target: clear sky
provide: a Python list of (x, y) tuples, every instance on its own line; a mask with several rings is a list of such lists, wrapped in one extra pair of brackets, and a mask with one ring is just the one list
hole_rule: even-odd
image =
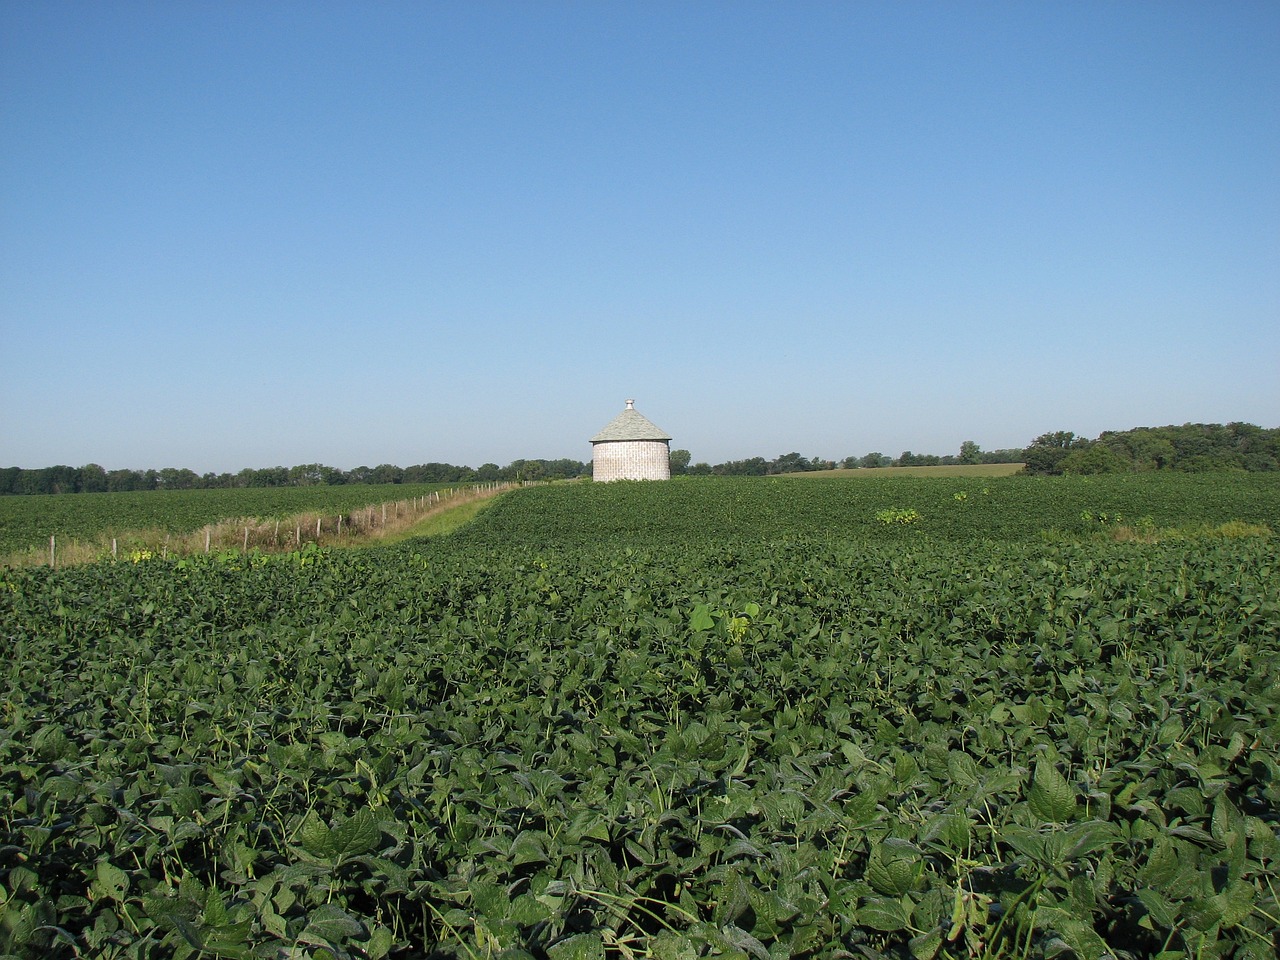
[(1280, 425), (1280, 4), (1273, 2), (556, 2), (5, 2), (0, 5), (0, 466), (186, 467), (200, 472), (319, 462), (335, 466), (591, 458), (589, 440), (629, 399), (700, 462), (780, 455), (949, 454), (971, 439), (985, 449), (1023, 446), (1045, 431), (1098, 432), (1193, 421)]

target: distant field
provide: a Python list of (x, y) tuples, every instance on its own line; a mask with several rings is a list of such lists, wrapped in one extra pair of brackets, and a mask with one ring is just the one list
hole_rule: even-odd
[(960, 477), (1010, 476), (1021, 472), (1025, 465), (1021, 463), (1003, 463), (997, 464), (889, 467), (845, 469), (788, 474), (788, 476), (820, 478), (846, 477), (869, 478), (879, 476)]
[(280, 519), (307, 511), (344, 513), (372, 505), (418, 497), (458, 484), (387, 484), (216, 489), (0, 497), (0, 554), (47, 544), (51, 535), (61, 540), (86, 541), (137, 530), (155, 530), (175, 534), (189, 533), (208, 525), (235, 518)]
[(729, 543), (743, 538), (785, 540), (803, 537), (841, 538), (876, 542), (923, 539), (1025, 541), (1051, 536), (1082, 537), (1124, 524), (1168, 528), (1241, 521), (1280, 530), (1280, 474), (1205, 475), (1155, 474), (1080, 477), (897, 475), (880, 468), (841, 475), (800, 473), (766, 477), (688, 477), (662, 483), (556, 485), (527, 489), (518, 498), (504, 497), (485, 513), (484, 521), (456, 535), (475, 543), (496, 546), (519, 541), (588, 545), (616, 539), (637, 543), (683, 542), (697, 537)]

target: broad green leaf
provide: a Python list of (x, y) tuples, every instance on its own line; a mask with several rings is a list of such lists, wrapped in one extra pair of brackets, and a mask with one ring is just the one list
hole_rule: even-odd
[(477, 914), (488, 918), (499, 919), (507, 915), (510, 903), (506, 890), (490, 879), (472, 881), (468, 886)]
[(697, 603), (691, 612), (689, 620), (689, 628), (695, 631), (706, 631), (714, 628), (715, 622), (710, 606), (704, 603)]
[(912, 938), (909, 942), (909, 947), (914, 960), (932, 960), (937, 954), (943, 943), (942, 931), (935, 928)]
[(893, 897), (902, 896), (913, 888), (924, 866), (915, 855), (908, 855), (888, 850), (882, 845), (874, 849), (867, 866), (865, 880), (879, 893)]
[(331, 829), (313, 807), (306, 815), (299, 831), (299, 842), (303, 849), (314, 856), (327, 859), (333, 855), (333, 845), (330, 839)]
[(336, 825), (329, 833), (327, 854), (336, 862), (340, 863), (375, 849), (381, 838), (381, 832), (376, 814), (367, 807), (358, 811), (349, 818)]
[(1052, 762), (1043, 756), (1038, 758), (1035, 766), (1028, 798), (1030, 808), (1034, 814), (1044, 820), (1054, 823), (1064, 823), (1070, 820), (1076, 811), (1076, 799), (1074, 790)]
[(370, 960), (381, 960), (389, 954), (395, 945), (395, 938), (390, 930), (382, 926), (375, 926), (371, 932), (368, 941), (361, 947)]
[(604, 944), (599, 933), (581, 933), (569, 937), (547, 947), (547, 953), (551, 960), (604, 960), (605, 956)]
[(333, 904), (327, 904), (312, 911), (307, 918), (307, 924), (298, 937), (299, 942), (322, 947), (338, 947), (361, 935), (363, 930), (362, 923), (348, 912)]
[(129, 889), (130, 884), (128, 874), (107, 861), (103, 860), (97, 863), (93, 886), (96, 896), (117, 902), (123, 901)]
[(1119, 842), (1121, 838), (1117, 827), (1112, 824), (1097, 820), (1091, 820), (1071, 825), (1065, 832), (1067, 843), (1064, 859), (1071, 861), (1082, 859)]
[(877, 897), (869, 899), (858, 907), (856, 917), (858, 922), (876, 930), (887, 932), (894, 932), (910, 928), (910, 920), (900, 900), (887, 897)]
[(526, 830), (517, 835), (512, 843), (511, 852), (512, 861), (516, 866), (533, 863), (545, 863), (549, 861), (545, 844), (547, 837), (543, 831), (531, 830)]

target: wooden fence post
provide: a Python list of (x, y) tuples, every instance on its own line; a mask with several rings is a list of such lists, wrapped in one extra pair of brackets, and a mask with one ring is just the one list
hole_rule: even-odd
[(49, 553), (50, 561), (49, 561), (51, 569), (55, 567), (55, 536), (51, 535), (49, 543)]

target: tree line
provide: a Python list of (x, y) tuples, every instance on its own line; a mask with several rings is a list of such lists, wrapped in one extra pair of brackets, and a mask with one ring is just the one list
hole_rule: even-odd
[(712, 465), (704, 462), (689, 465), (690, 456), (687, 450), (673, 450), (671, 456), (672, 475), (760, 476), (839, 469), (874, 468), (893, 466), (929, 466), (971, 464), (1021, 463), (1024, 451), (1020, 448), (983, 451), (974, 441), (964, 441), (958, 455), (940, 455), (916, 454), (905, 450), (897, 459), (875, 451), (859, 457), (849, 456), (837, 461), (819, 457), (806, 458), (797, 452), (786, 453), (769, 461), (760, 456)]
[(1234, 422), (1225, 425), (1189, 423), (1180, 426), (1144, 427), (1118, 432), (1105, 432), (1092, 441), (1067, 430), (1048, 433), (1038, 436), (1023, 454), (1027, 472), (1039, 474), (1096, 474), (1171, 470), (1187, 472), (1232, 471), (1280, 471), (1280, 428), (1262, 428), (1253, 424)]
[[(895, 458), (876, 452), (837, 461), (790, 452), (769, 460), (759, 456), (716, 464), (692, 463), (689, 450), (675, 449), (670, 454), (672, 475), (760, 476), (837, 469), (970, 464), (1025, 463), (1028, 474), (1088, 474), (1172, 470), (1195, 472), (1219, 470), (1280, 471), (1280, 429), (1235, 422), (1228, 424), (1188, 424), (1103, 433), (1093, 441), (1066, 430), (1040, 435), (1027, 448), (984, 451), (973, 441), (964, 441), (958, 454), (938, 456), (905, 451)], [(146, 490), (353, 484), (444, 483), (572, 479), (591, 476), (591, 464), (571, 459), (520, 459), (502, 467), (490, 462), (476, 468), (433, 462), (403, 468), (388, 464), (344, 470), (315, 463), (289, 467), (247, 468), (236, 473), (196, 473), (190, 469), (108, 470), (97, 464), (74, 467), (62, 465), (38, 469), (0, 468), (0, 495), (83, 493)]]
[(106, 470), (95, 463), (80, 467), (58, 466), (36, 469), (0, 468), (0, 495), (81, 493), (195, 489), (359, 484), (446, 483), (570, 479), (590, 474), (590, 465), (569, 459), (551, 460), (518, 460), (503, 467), (488, 462), (477, 468), (435, 462), (403, 467), (388, 464), (344, 470), (316, 463), (289, 467), (247, 468), (236, 473), (198, 473), (184, 468)]

